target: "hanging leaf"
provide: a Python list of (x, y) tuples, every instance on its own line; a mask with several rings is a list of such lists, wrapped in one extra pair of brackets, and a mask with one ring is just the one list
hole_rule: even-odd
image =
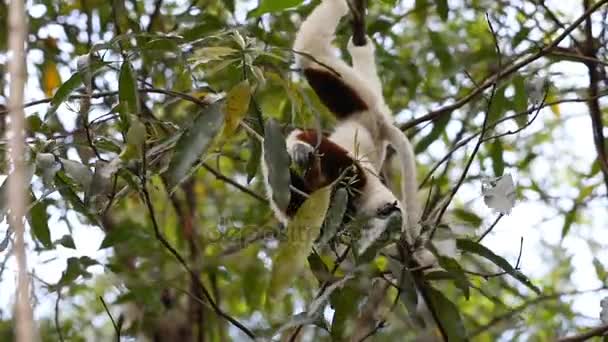
[(268, 289), (267, 304), (271, 305), (273, 301), (282, 299), (285, 291), (299, 275), (306, 263), (307, 257), (311, 250), (314, 242), (318, 235), (328, 209), (331, 191), (331, 187), (328, 186), (315, 191), (302, 205), (286, 229), (287, 237), (287, 241), (282, 242), (273, 260), (273, 267), (271, 277), (270, 285)]
[(129, 126), (129, 115), (131, 114), (135, 115), (139, 113), (139, 103), (137, 83), (133, 70), (129, 61), (124, 61), (121, 67), (119, 77), (119, 98), (121, 123), (124, 130)]
[(334, 314), (331, 327), (331, 333), (332, 341), (344, 341), (349, 334), (353, 332), (351, 330), (352, 324), (348, 321), (355, 319), (358, 313), (359, 304), (365, 294), (363, 292), (357, 285), (361, 280), (356, 279), (346, 283), (342, 288), (335, 291), (330, 297), (330, 301), (331, 305), (334, 310)]
[(175, 151), (170, 162), (166, 175), (169, 186), (172, 188), (181, 182), (187, 175), (192, 167), (199, 159), (204, 158), (205, 153), (211, 145), (223, 122), (224, 116), (221, 110), (222, 102), (216, 102), (203, 109), (198, 115), (191, 126), (183, 132), (175, 147)]
[(437, 11), (439, 15), (439, 16), (443, 21), (447, 21), (449, 12), (448, 0), (435, 0)]
[(43, 78), (42, 86), (46, 96), (49, 97), (53, 95), (53, 91), (58, 88), (61, 84), (61, 78), (55, 62), (51, 61), (46, 61), (43, 66), (42, 76)]
[(291, 183), (289, 170), (290, 158), (287, 152), (285, 139), (277, 122), (270, 118), (266, 123), (265, 128), (265, 138), (263, 144), (263, 154), (262, 167), (267, 181), (272, 191), (269, 196), (281, 211), (285, 211), (290, 201), (291, 194), (289, 187)]
[(276, 13), (282, 11), (286, 9), (300, 5), (304, 0), (260, 0), (260, 5), (254, 10), (248, 14), (248, 18), (261, 16), (262, 14), (269, 13)]
[[(80, 86), (83, 82), (83, 74), (80, 72), (75, 72), (71, 77), (58, 88), (50, 103), (50, 107), (45, 115), (45, 119), (48, 118), (57, 111), (58, 107), (65, 101), (69, 98), (70, 94)], [(100, 61), (91, 64), (88, 72), (92, 75), (100, 70), (107, 64)]]
[(468, 341), (467, 336), (463, 321), (457, 306), (447, 298), (440, 292), (429, 286), (425, 289), (435, 313), (437, 314), (437, 318), (447, 335), (447, 340), (451, 342)]
[(389, 268), (399, 285), (400, 292), (399, 293), (399, 298), (405, 306), (409, 313), (417, 323), (424, 323), (418, 315), (417, 305), (418, 307), (418, 293), (412, 273), (396, 260), (389, 258)]
[(248, 80), (244, 80), (232, 88), (226, 97), (225, 110), (226, 115), (224, 127), (222, 135), (224, 139), (231, 137), (235, 132), (240, 122), (247, 113), (249, 106), (251, 95), (250, 86)]
[(247, 183), (250, 183), (255, 176), (258, 170), (260, 163), (262, 152), (262, 148), (261, 144), (257, 138), (249, 134), (249, 149), (251, 154), (248, 161), (246, 166), (247, 178)]
[(499, 177), (503, 175), (505, 166), (503, 155), (504, 151), (502, 143), (499, 139), (495, 139), (490, 146), (490, 155), (491, 157), (493, 170), (496, 177)]
[(480, 227), (483, 221), (481, 217), (470, 211), (464, 209), (458, 208), (457, 208), (452, 211), (453, 215), (457, 218), (465, 222), (471, 226), (472, 227), (476, 228)]
[(135, 115), (131, 115), (130, 124), (129, 128), (126, 135), (126, 144), (125, 148), (120, 155), (120, 159), (124, 161), (137, 160), (142, 158), (142, 150), (146, 140), (146, 133), (147, 135), (146, 126)]
[(327, 214), (327, 218), (324, 223), (323, 229), (323, 233), (322, 237), (318, 243), (319, 246), (323, 246), (329, 242), (336, 234), (342, 224), (344, 216), (346, 212), (348, 199), (348, 191), (342, 187), (337, 189), (333, 195), (331, 204)]
[(67, 234), (63, 236), (58, 240), (57, 239), (56, 243), (70, 249), (76, 249), (76, 247), (73, 239), (71, 235), (67, 235)]
[(37, 240), (41, 242), (44, 247), (48, 249), (52, 248), (52, 244), (50, 232), (48, 224), (47, 207), (46, 203), (43, 201), (39, 201), (31, 208), (29, 217), (29, 222), (31, 226), (33, 235), (35, 236)]
[(439, 256), (438, 261), (440, 266), (445, 269), (454, 280), (455, 284), (463, 293), (466, 299), (468, 300), (470, 295), (470, 283), (463, 269), (458, 262), (454, 259), (450, 257), (443, 256)]
[(69, 178), (82, 187), (82, 189), (88, 189), (92, 179), (93, 175), (89, 167), (81, 163), (67, 159), (59, 158), (59, 160), (65, 173)]
[(514, 269), (505, 259), (499, 256), (484, 246), (471, 240), (463, 239), (457, 239), (457, 245), (458, 249), (478, 255), (487, 259), (492, 262), (510, 275), (535, 292), (535, 293), (540, 294), (540, 289), (533, 284), (529, 279), (518, 270)]
[(81, 73), (76, 72), (64, 83), (59, 87), (53, 98), (50, 103), (50, 107), (46, 114), (45, 118), (47, 118), (51, 115), (55, 113), (58, 108), (64, 101), (68, 99), (69, 95), (82, 84), (83, 78)]
[(432, 45), (431, 48), (438, 59), (440, 63), (441, 70), (444, 72), (449, 73), (453, 66), (453, 58), (444, 39), (444, 37), (439, 33), (429, 30), (429, 34)]
[(443, 115), (433, 122), (433, 127), (430, 133), (424, 137), (416, 144), (415, 151), (416, 154), (423, 152), (427, 149), (430, 144), (431, 144), (440, 137), (442, 133), (444, 133), (447, 125), (450, 120), (451, 115)]

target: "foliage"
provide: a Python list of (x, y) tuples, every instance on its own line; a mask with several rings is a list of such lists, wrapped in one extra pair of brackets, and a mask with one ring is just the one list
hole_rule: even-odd
[[(40, 307), (57, 305), (58, 310), (41, 310), (44, 317), (39, 326), (43, 340), (108, 340), (117, 333), (99, 298), (103, 297), (123, 336), (135, 336), (143, 331), (169, 341), (184, 336), (212, 341), (243, 340), (248, 336), (290, 338), (305, 328), (313, 340), (342, 340), (355, 333), (364, 315), (359, 309), (374, 302), (370, 290), (383, 281), (390, 288), (377, 302), (383, 314), (370, 333), (379, 340), (401, 340), (438, 332), (421, 328), (416, 290), (426, 289), (426, 297), (449, 340), (550, 340), (594, 326), (570, 305), (571, 298), (587, 291), (573, 282), (574, 254), (560, 244), (574, 239), (597, 255), (589, 266), (598, 273), (588, 282), (607, 288), (605, 242), (592, 238), (598, 211), (604, 214), (608, 174), (601, 122), (608, 120), (606, 65), (608, 59), (607, 6), (600, 7), (592, 17), (595, 24), (591, 40), (581, 24), (573, 30), (567, 42), (543, 52), (578, 17), (557, 12), (542, 1), (437, 0), (397, 1), (369, 1), (368, 32), (378, 43), (376, 51), (386, 99), (400, 125), (415, 142), (426, 206), (425, 227), (431, 229), (441, 271), (419, 272), (404, 255), (392, 255), (384, 247), (399, 242), (398, 232), (387, 231), (365, 255), (355, 255), (360, 226), (340, 227), (346, 208), (346, 192), (324, 189), (313, 195), (286, 230), (275, 219), (263, 194), (261, 160), (266, 160), (274, 197), (282, 207), (289, 202), (288, 158), (285, 149), (284, 134), (293, 127), (332, 127), (334, 120), (292, 66), (291, 44), (299, 23), (317, 2), (265, 0), (257, 2), (229, 0), (64, 1), (38, 0), (29, 6), (28, 95), (31, 102), (27, 108), (28, 159), (31, 166), (29, 218), (31, 255), (69, 257), (53, 280), (34, 278)], [(528, 274), (516, 245), (507, 257), (485, 245), (484, 236), (502, 219), (481, 205), (481, 181), (515, 171), (518, 178), (516, 200), (544, 208), (536, 217), (519, 217), (531, 233), (545, 218), (559, 241), (541, 238), (534, 242), (546, 265)], [(595, 150), (581, 156), (571, 139), (592, 139), (569, 132), (568, 123), (579, 115), (564, 103), (575, 102), (583, 115), (595, 117)], [(76, 247), (86, 244), (78, 231), (102, 230), (104, 236), (94, 257), (83, 255)], [(571, 83), (563, 73), (574, 64), (600, 76)], [(11, 317), (0, 310), (0, 340), (10, 339)], [(5, 72), (6, 30), (0, 30), (0, 76)], [(0, 251), (10, 250), (11, 230), (1, 226)], [(0, 77), (0, 113), (8, 96), (7, 77)], [(439, 226), (434, 219), (452, 193), (456, 194)], [(336, 41), (343, 48), (352, 30), (343, 24)], [(457, 253), (446, 254), (441, 239), (456, 240)], [(0, 1), (0, 27), (7, 27), (6, 1)], [(390, 164), (385, 172), (390, 185), (400, 182)], [(6, 179), (1, 188), (2, 218), (6, 218)], [(0, 158), (3, 175), (9, 175), (8, 160)], [(530, 55), (536, 58), (505, 73)], [(0, 270), (0, 280), (11, 278)]]

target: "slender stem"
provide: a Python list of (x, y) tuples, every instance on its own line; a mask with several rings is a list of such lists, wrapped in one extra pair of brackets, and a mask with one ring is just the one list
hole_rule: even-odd
[(16, 311), (15, 315), (16, 325), (16, 342), (28, 342), (36, 340), (37, 333), (34, 326), (32, 309), (30, 303), (30, 279), (28, 275), (27, 258), (24, 237), (25, 226), (23, 221), (26, 208), (26, 191), (29, 187), (25, 177), (25, 114), (23, 108), (25, 82), (27, 77), (25, 48), (27, 29), (25, 6), (23, 0), (12, 0), (9, 4), (9, 11), (8, 44), (11, 54), (8, 64), (8, 69), (10, 76), (10, 91), (8, 107), (10, 114), (9, 144), (10, 150), (10, 159), (12, 163), (12, 171), (9, 180), (8, 188), (10, 213), (9, 218), (9, 223), (15, 234), (14, 252), (16, 257), (18, 274), (16, 294)]

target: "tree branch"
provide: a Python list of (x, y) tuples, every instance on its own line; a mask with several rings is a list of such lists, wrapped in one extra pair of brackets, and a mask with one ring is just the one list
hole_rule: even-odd
[(608, 0), (600, 0), (592, 6), (569, 26), (554, 40), (536, 53), (525, 58), (520, 61), (513, 64), (503, 70), (500, 70), (495, 74), (487, 78), (482, 84), (454, 103), (430, 112), (420, 117), (407, 122), (400, 126), (401, 130), (406, 130), (415, 126), (423, 122), (435, 120), (439, 117), (462, 107), (471, 101), (485, 90), (489, 88), (496, 82), (511, 75), (520, 69), (545, 56), (550, 52), (585, 20), (592, 14), (604, 5), (608, 3)]
[[(598, 99), (591, 100), (587, 103), (592, 124), (593, 135), (593, 139), (597, 154), (597, 159), (601, 169), (608, 195), (608, 155), (606, 151), (605, 140), (603, 132), (602, 112)], [(594, 98), (599, 92), (599, 84), (601, 76), (598, 70), (598, 63), (593, 61), (586, 61), (585, 64), (588, 68), (589, 82), (588, 94), (590, 98)], [(585, 45), (585, 55), (590, 58), (597, 59), (597, 51), (596, 42), (593, 33), (592, 20), (590, 16), (585, 19), (585, 34), (586, 38)], [(584, 0), (584, 8), (589, 12), (590, 0)]]
[(592, 337), (604, 336), (608, 334), (608, 324), (606, 324), (592, 329), (585, 333), (579, 334), (581, 335), (576, 335), (559, 339), (558, 342), (581, 342), (591, 338)]
[(350, 8), (352, 16), (352, 22), (351, 20), (353, 36), (352, 37), (353, 44), (356, 46), (365, 46), (367, 42), (366, 35), (366, 31), (365, 14), (367, 5), (365, 0), (349, 0), (348, 4)]
[(200, 280), (198, 276), (190, 267), (185, 259), (166, 239), (161, 232), (157, 221), (154, 207), (147, 186), (147, 175), (145, 142), (144, 144), (142, 154), (142, 171), (140, 177), (142, 198), (147, 208), (154, 230), (157, 240), (174, 256), (187, 272), (203, 294), (217, 315), (227, 320), (253, 340), (255, 340), (255, 335), (250, 330), (237, 320), (223, 311), (214, 300), (209, 291)]
[(37, 340), (37, 334), (33, 319), (33, 314), (30, 302), (30, 281), (28, 273), (26, 250), (24, 238), (25, 227), (23, 222), (26, 211), (26, 197), (25, 193), (29, 186), (26, 182), (25, 173), (25, 113), (23, 109), (24, 92), (27, 75), (26, 68), (26, 58), (25, 49), (27, 30), (26, 20), (27, 16), (23, 0), (12, 0), (9, 4), (8, 46), (11, 53), (11, 57), (8, 62), (8, 69), (10, 77), (10, 94), (8, 98), (8, 111), (10, 111), (10, 124), (9, 135), (10, 159), (12, 163), (12, 172), (8, 178), (8, 193), (10, 213), (8, 219), (11, 228), (15, 233), (15, 239), (14, 252), (16, 257), (18, 274), (17, 278), (15, 318), (16, 323), (15, 338), (17, 342), (27, 342)]

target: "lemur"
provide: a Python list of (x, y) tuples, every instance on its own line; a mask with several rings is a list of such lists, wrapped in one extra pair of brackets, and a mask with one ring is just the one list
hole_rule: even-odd
[[(274, 205), (275, 216), (285, 225), (305, 200), (305, 195), (330, 184), (344, 174), (356, 180), (349, 185), (356, 190), (350, 192), (348, 207), (352, 213), (370, 218), (370, 224), (382, 224), (392, 213), (402, 211), (403, 229), (408, 237), (415, 236), (420, 213), (420, 207), (416, 197), (417, 188), (414, 152), (408, 139), (393, 123), (391, 113), (382, 95), (382, 86), (376, 68), (374, 45), (367, 36), (365, 46), (355, 46), (351, 38), (347, 47), (352, 59), (352, 66), (337, 57), (331, 44), (340, 19), (348, 13), (349, 9), (346, 0), (323, 0), (303, 22), (297, 34), (293, 48), (297, 66), (301, 68), (307, 81), (321, 101), (337, 119), (338, 123), (330, 135), (319, 136), (318, 131), (296, 129), (289, 134), (286, 141), (288, 152), (297, 168), (304, 171), (299, 173), (291, 170), (292, 191), (290, 204), (284, 212)], [(397, 199), (379, 177), (386, 155), (386, 151), (389, 144), (394, 148), (401, 162), (401, 200)]]

